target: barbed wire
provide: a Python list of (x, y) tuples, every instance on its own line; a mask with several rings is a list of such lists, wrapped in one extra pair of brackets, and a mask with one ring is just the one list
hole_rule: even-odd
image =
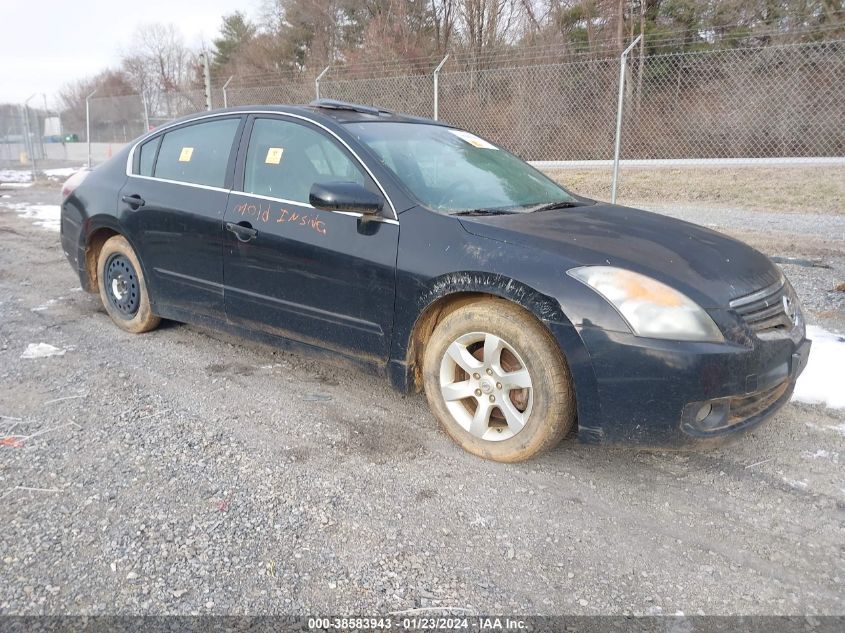
[[(707, 29), (694, 30), (688, 29), (662, 30), (655, 36), (646, 35), (644, 47), (646, 56), (667, 55), (682, 53), (708, 53), (728, 48), (735, 49), (769, 47), (794, 44), (802, 38), (815, 37), (823, 38), (813, 43), (839, 41), (823, 39), (830, 34), (840, 32), (845, 38), (845, 18), (841, 21), (803, 27), (756, 29), (740, 24), (719, 25), (719, 29), (749, 29), (744, 31), (713, 34)], [(493, 71), (525, 66), (540, 66), (593, 61), (619, 57), (619, 44), (609, 36), (592, 43), (551, 43), (513, 46), (504, 49), (473, 51), (455, 47), (448, 52), (449, 58), (443, 69), (443, 73), (474, 71)], [(443, 59), (446, 52), (388, 60), (339, 60), (330, 66), (323, 80), (337, 82), (381, 78), (428, 76)], [(288, 68), (244, 75), (234, 75), (227, 90), (233, 91), (274, 86), (281, 84), (300, 85), (314, 81), (322, 68)], [(228, 74), (213, 77), (213, 89), (219, 91), (229, 78)], [(755, 41), (765, 41), (764, 46), (736, 46)], [(845, 17), (845, 9), (831, 11), (828, 15)], [(639, 57), (640, 47), (635, 47), (631, 57)], [(111, 95), (116, 98), (124, 95)]]
[[(462, 65), (466, 69), (490, 69), (493, 65), (503, 69), (526, 65), (545, 65), (619, 56), (618, 43), (604, 40), (589, 48), (564, 43), (521, 46), (505, 50), (476, 52), (461, 50), (451, 50), (443, 72), (453, 72)], [(390, 60), (356, 61), (339, 61), (332, 65), (324, 80), (329, 82), (381, 77), (428, 75), (443, 59), (445, 53)], [(682, 52), (710, 52), (724, 49), (759, 48), (750, 46), (744, 47), (727, 45), (754, 40), (781, 38), (786, 42), (767, 42), (766, 47), (793, 44), (795, 39), (810, 36), (820, 36), (839, 31), (845, 32), (844, 23), (787, 30), (779, 29), (759, 30), (715, 36), (712, 41), (700, 40), (696, 43), (706, 47), (699, 50), (687, 50)], [(304, 70), (235, 76), (233, 89), (252, 88), (259, 87), (269, 81), (307, 82), (315, 80), (319, 70)], [(652, 38), (647, 36), (644, 47), (647, 55), (681, 53), (675, 49), (682, 44), (688, 44), (689, 29), (675, 31), (675, 37), (662, 31), (660, 36)], [(216, 88), (222, 85), (224, 78), (218, 78)], [(810, 44), (836, 40), (821, 40)], [(639, 55), (639, 50), (635, 49), (633, 56)], [(845, 14), (845, 10), (833, 12)]]

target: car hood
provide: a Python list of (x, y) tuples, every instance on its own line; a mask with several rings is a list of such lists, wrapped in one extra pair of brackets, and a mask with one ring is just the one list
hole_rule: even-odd
[(704, 227), (658, 214), (620, 206), (599, 203), (575, 208), (530, 213), (459, 217), (461, 224), (471, 234), (556, 254), (563, 259), (566, 267), (589, 265), (611, 265), (645, 274), (679, 290), (703, 306), (712, 308), (725, 307), (730, 301), (775, 283), (781, 276), (779, 269), (764, 255), (744, 243)]

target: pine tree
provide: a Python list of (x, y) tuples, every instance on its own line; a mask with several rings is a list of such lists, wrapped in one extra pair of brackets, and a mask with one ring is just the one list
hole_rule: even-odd
[(242, 12), (238, 11), (223, 17), (220, 32), (221, 36), (213, 41), (214, 48), (213, 55), (213, 65), (215, 69), (219, 69), (227, 65), (241, 46), (252, 39), (256, 32), (256, 27), (248, 21)]

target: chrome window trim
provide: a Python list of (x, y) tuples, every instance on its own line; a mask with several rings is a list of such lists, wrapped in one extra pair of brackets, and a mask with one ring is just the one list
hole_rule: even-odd
[(186, 186), (227, 193), (231, 193), (230, 189), (188, 182), (147, 176), (143, 176), (139, 174), (133, 174), (131, 173), (127, 176), (134, 178), (154, 181)]
[[(168, 124), (153, 131), (144, 136), (133, 145), (127, 157), (126, 172), (127, 176), (196, 187), (219, 191), (242, 193), (246, 195), (257, 195), (247, 192), (179, 181), (176, 181), (132, 173), (135, 152), (140, 145), (159, 133), (164, 133), (171, 128), (190, 124), (212, 118), (230, 116), (257, 115), (267, 115), (287, 117), (302, 120), (317, 126), (332, 136), (347, 149), (363, 168), (376, 184), (384, 197), (387, 201), (393, 214), (393, 218), (384, 218), (383, 221), (398, 224), (398, 216), (395, 206), (382, 185), (368, 166), (347, 142), (333, 131), (318, 121), (302, 115), (284, 112), (260, 110), (245, 110), (243, 111), (212, 113), (187, 120)], [(303, 203), (267, 197), (268, 199), (302, 205)], [(351, 212), (339, 212), (346, 214)]]

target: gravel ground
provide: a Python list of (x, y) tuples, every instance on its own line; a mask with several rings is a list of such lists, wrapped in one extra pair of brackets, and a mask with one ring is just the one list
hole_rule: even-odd
[[(175, 323), (137, 337), (114, 328), (95, 297), (81, 292), (54, 233), (2, 205), (58, 202), (56, 186), (0, 191), (0, 236), (0, 420), (2, 433), (32, 436), (0, 445), (0, 614), (373, 613), (432, 607), (457, 607), (475, 612), (598, 614), (842, 614), (845, 595), (845, 411), (792, 403), (762, 428), (719, 450), (679, 453), (586, 447), (569, 440), (547, 456), (516, 466), (485, 462), (460, 451), (439, 431), (421, 396), (402, 396), (382, 379)], [(737, 215), (725, 212), (705, 218), (773, 254), (821, 260), (828, 267), (786, 266), (814, 322), (842, 327), (842, 298), (830, 289), (845, 279), (841, 218), (791, 214), (787, 224), (776, 214)], [(66, 350), (60, 357), (21, 360), (26, 345), (41, 342)], [(692, 208), (674, 213), (703, 222)]]

